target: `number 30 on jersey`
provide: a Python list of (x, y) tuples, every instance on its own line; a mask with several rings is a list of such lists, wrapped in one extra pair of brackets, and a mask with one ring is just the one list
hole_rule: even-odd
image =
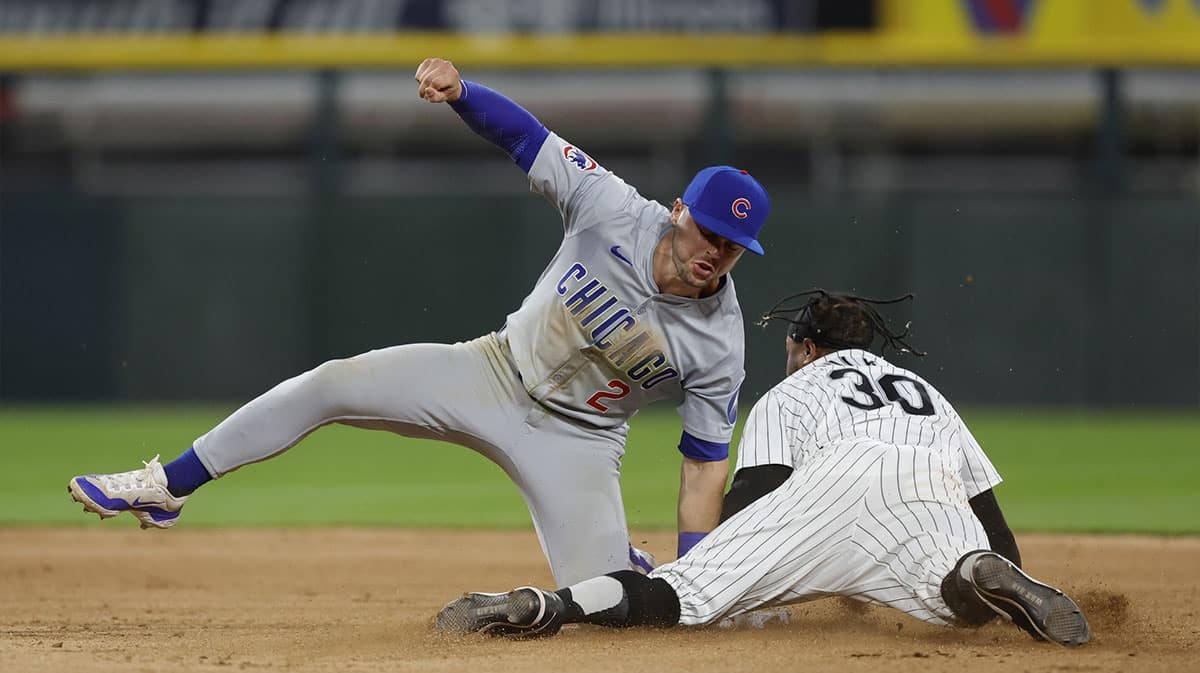
[[(924, 385), (920, 382), (904, 376), (893, 374), (886, 374), (874, 382), (863, 372), (852, 368), (841, 368), (830, 373), (830, 378), (835, 380), (850, 377), (854, 379), (853, 388), (865, 397), (859, 400), (857, 394), (853, 397), (841, 397), (842, 401), (851, 406), (867, 411), (879, 409), (890, 403), (898, 404), (904, 412), (912, 415), (929, 416), (935, 414), (934, 406)], [(909, 387), (918, 398), (915, 402), (908, 400), (902, 392), (902, 387)], [(879, 392), (881, 390), (887, 402), (880, 399)]]

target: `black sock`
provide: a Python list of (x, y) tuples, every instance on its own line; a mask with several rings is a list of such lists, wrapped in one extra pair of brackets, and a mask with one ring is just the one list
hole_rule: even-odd
[(628, 625), (641, 626), (670, 627), (678, 624), (680, 615), (680, 605), (678, 597), (671, 585), (661, 578), (650, 578), (631, 570), (623, 570), (608, 574), (622, 583), (628, 602)]
[(958, 626), (979, 627), (997, 617), (997, 613), (980, 598), (974, 587), (961, 573), (964, 562), (982, 550), (976, 550), (962, 556), (951, 571), (946, 575), (941, 584), (941, 595), (947, 606), (956, 614)]
[(566, 606), (566, 623), (589, 623), (613, 627), (644, 626), (668, 627), (678, 624), (680, 613), (679, 600), (673, 588), (661, 578), (652, 579), (632, 570), (623, 570), (582, 582), (556, 592)]

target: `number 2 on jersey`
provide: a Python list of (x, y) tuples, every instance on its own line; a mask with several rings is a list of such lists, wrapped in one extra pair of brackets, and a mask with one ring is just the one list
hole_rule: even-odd
[[(904, 412), (912, 415), (931, 416), (935, 414), (933, 404), (923, 383), (910, 378), (894, 374), (885, 374), (875, 382), (859, 370), (844, 367), (830, 372), (830, 378), (836, 380), (851, 375), (858, 380), (852, 384), (854, 389), (864, 395), (866, 400), (859, 399), (857, 394), (853, 397), (842, 396), (841, 399), (847, 404), (856, 408), (868, 411), (884, 407), (887, 403), (880, 399), (878, 392), (882, 391), (889, 403), (898, 403)], [(901, 383), (908, 383), (919, 398), (919, 405), (914, 404), (902, 394), (899, 387)]]
[(598, 391), (587, 400), (588, 405), (602, 412), (607, 412), (610, 408), (600, 400), (608, 399), (617, 400), (623, 398), (631, 392), (630, 387), (624, 382), (618, 379), (613, 379), (607, 383), (608, 388), (616, 390), (612, 392), (605, 390)]

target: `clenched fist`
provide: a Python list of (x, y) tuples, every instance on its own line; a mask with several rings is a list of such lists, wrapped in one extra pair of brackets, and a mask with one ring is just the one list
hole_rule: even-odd
[(462, 94), (462, 82), (460, 74), (450, 61), (438, 58), (427, 58), (418, 67), (415, 74), (415, 78), (418, 83), (418, 96), (432, 103), (451, 102), (458, 100)]

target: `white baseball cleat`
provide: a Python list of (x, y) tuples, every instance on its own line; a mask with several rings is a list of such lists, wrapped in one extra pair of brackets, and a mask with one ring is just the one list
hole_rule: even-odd
[(140, 469), (127, 472), (110, 474), (91, 474), (74, 477), (69, 483), (68, 490), (72, 498), (83, 505), (85, 511), (96, 513), (103, 519), (115, 517), (122, 511), (128, 511), (141, 522), (141, 528), (168, 528), (174, 525), (188, 496), (173, 496), (168, 489), (168, 480), (157, 455)]

